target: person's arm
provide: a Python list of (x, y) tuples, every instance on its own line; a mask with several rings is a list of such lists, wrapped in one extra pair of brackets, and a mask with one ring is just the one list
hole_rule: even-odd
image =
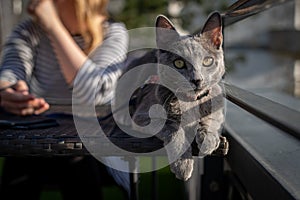
[(88, 58), (75, 42), (66, 29), (61, 23), (59, 23), (54, 30), (52, 30), (49, 34), (55, 54), (57, 58), (66, 81), (69, 84), (71, 84), (75, 77), (78, 71), (86, 60)]
[(30, 13), (34, 16), (48, 34), (51, 39), (53, 47), (57, 57), (64, 76), (68, 83), (73, 86), (73, 97), (76, 97), (77, 102), (86, 103), (95, 103), (98, 105), (108, 102), (111, 97), (118, 78), (119, 78), (122, 72), (122, 65), (126, 57), (128, 42), (127, 30), (123, 26), (113, 27), (109, 28), (110, 33), (108, 33), (102, 44), (88, 56), (80, 49), (68, 32), (68, 31), (62, 23), (58, 15), (52, 0), (41, 0), (40, 3), (29, 8)]
[(39, 37), (39, 31), (32, 21), (25, 21), (17, 26), (10, 36), (7, 40), (4, 46), (0, 71), (0, 106), (4, 108), (7, 111), (19, 115), (24, 115), (39, 114), (47, 110), (49, 106), (44, 99), (40, 98), (35, 98), (33, 95), (29, 94), (29, 90), (26, 82), (30, 79), (33, 70), (35, 53), (35, 47), (38, 43)]
[(35, 51), (35, 47), (38, 43), (39, 37), (38, 29), (32, 21), (28, 20), (19, 24), (12, 32), (6, 41), (2, 50), (2, 61), (0, 65), (1, 66), (0, 71), (0, 88), (10, 85), (15, 84), (19, 80), (28, 81), (32, 73), (34, 64)]
[(114, 90), (117, 84), (119, 77), (123, 74), (125, 67), (125, 60), (127, 56), (128, 44), (128, 35), (127, 30), (123, 24), (119, 23), (113, 23), (108, 27), (106, 35), (102, 44), (91, 53), (78, 72), (74, 80), (73, 87), (73, 97), (80, 103), (85, 103), (99, 105), (106, 103), (110, 101), (114, 94)]
[(28, 9), (29, 12), (37, 21), (43, 28), (48, 35), (62, 71), (67, 83), (71, 83), (76, 75), (78, 71), (87, 58), (86, 54), (82, 51), (73, 39), (68, 31), (62, 22), (58, 14), (54, 4), (53, 0), (41, 0), (36, 3), (30, 3)]

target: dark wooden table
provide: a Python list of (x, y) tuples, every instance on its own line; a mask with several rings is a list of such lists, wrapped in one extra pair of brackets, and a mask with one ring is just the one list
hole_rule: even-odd
[[(84, 139), (91, 142), (96, 141), (95, 145), (101, 143), (100, 148), (95, 148), (96, 152), (87, 151), (77, 131), (74, 121), (73, 116), (70, 114), (72, 110), (71, 106), (51, 106), (50, 110), (44, 114), (39, 116), (31, 116), (23, 117), (12, 115), (0, 110), (0, 120), (6, 120), (19, 122), (54, 119), (57, 125), (49, 127), (31, 129), (0, 126), (0, 157), (19, 156), (25, 157), (40, 156), (87, 156), (94, 153), (103, 156), (127, 156), (128, 161), (134, 161), (135, 157), (128, 157), (128, 153), (124, 155), (123, 149), (130, 152), (140, 153), (151, 152), (156, 149), (163, 147), (162, 141), (154, 137), (147, 138), (145, 139), (135, 138), (124, 133), (117, 127), (111, 117), (98, 121), (102, 126), (105, 125), (104, 132), (105, 130), (106, 135), (95, 135), (94, 132), (93, 127), (86, 127), (86, 133), (84, 133)], [(138, 173), (130, 173), (130, 199), (134, 200), (138, 198), (138, 191), (137, 187), (138, 181)], [(107, 113), (107, 107), (101, 107), (96, 109), (99, 119), (104, 117), (100, 114), (104, 110), (106, 111), (102, 113)], [(118, 146), (122, 150), (115, 150), (114, 145)], [(129, 162), (130, 167), (134, 162)], [(104, 137), (108, 138), (105, 141)]]
[[(8, 127), (0, 126), (0, 156), (69, 156), (88, 155), (91, 153), (85, 147), (79, 135), (75, 126), (71, 110), (71, 106), (51, 106), (51, 110), (40, 116), (32, 116), (22, 117), (9, 114), (4, 112), (0, 112), (0, 120), (7, 120), (20, 122), (25, 121), (32, 121), (44, 119), (55, 119), (58, 125), (57, 126), (31, 129), (17, 129), (13, 127)], [(99, 123), (104, 124), (107, 130), (104, 130), (108, 139), (104, 140), (103, 135), (96, 135), (92, 134), (93, 131), (87, 130), (91, 127), (88, 127), (84, 136), (85, 140), (101, 142), (101, 146), (106, 148), (102, 148), (100, 153), (98, 148), (97, 152), (104, 156), (122, 156), (124, 153), (113, 148), (111, 148), (113, 144), (129, 152), (142, 153), (151, 152), (156, 149), (162, 148), (163, 144), (158, 138), (152, 137), (144, 139), (136, 138), (123, 133), (115, 124), (111, 117)], [(104, 108), (97, 108), (97, 111), (101, 112), (101, 109), (108, 109), (103, 107)]]

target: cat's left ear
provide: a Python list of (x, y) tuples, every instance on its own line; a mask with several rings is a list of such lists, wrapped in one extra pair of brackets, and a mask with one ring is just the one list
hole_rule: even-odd
[(159, 15), (156, 20), (156, 38), (157, 46), (160, 48), (167, 48), (167, 45), (172, 42), (173, 42), (179, 38), (179, 35), (171, 21), (166, 17), (162, 15)]
[(209, 41), (211, 41), (211, 43), (216, 49), (220, 49), (222, 45), (223, 41), (222, 24), (222, 18), (219, 12), (213, 12), (208, 18), (203, 28), (201, 33), (202, 37), (204, 37)]

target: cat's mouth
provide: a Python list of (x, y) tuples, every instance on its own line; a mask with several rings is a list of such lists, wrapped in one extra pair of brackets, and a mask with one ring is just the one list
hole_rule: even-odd
[(180, 99), (184, 101), (195, 101), (200, 100), (205, 97), (209, 94), (209, 90), (207, 89), (205, 90), (196, 90), (188, 92), (184, 91), (186, 92), (178, 91), (176, 92), (176, 96)]
[(207, 90), (203, 90), (199, 91), (199, 93), (196, 92), (198, 91), (195, 91), (196, 95), (196, 100), (200, 100), (205, 97), (208, 96), (209, 92), (208, 88)]

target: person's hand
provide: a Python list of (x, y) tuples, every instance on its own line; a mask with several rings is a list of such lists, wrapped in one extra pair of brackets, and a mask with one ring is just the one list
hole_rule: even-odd
[[(31, 0), (29, 3), (27, 8), (28, 12), (46, 31), (50, 31), (56, 27), (61, 22), (54, 3), (54, 0)], [(55, 0), (57, 1), (59, 0)]]
[(26, 116), (24, 115), (40, 114), (44, 112), (49, 109), (49, 104), (42, 98), (36, 98), (28, 92), (28, 88), (27, 84), (23, 81), (19, 81), (12, 87), (7, 88), (0, 92), (1, 106), (2, 107), (7, 111), (14, 114), (19, 115)]

